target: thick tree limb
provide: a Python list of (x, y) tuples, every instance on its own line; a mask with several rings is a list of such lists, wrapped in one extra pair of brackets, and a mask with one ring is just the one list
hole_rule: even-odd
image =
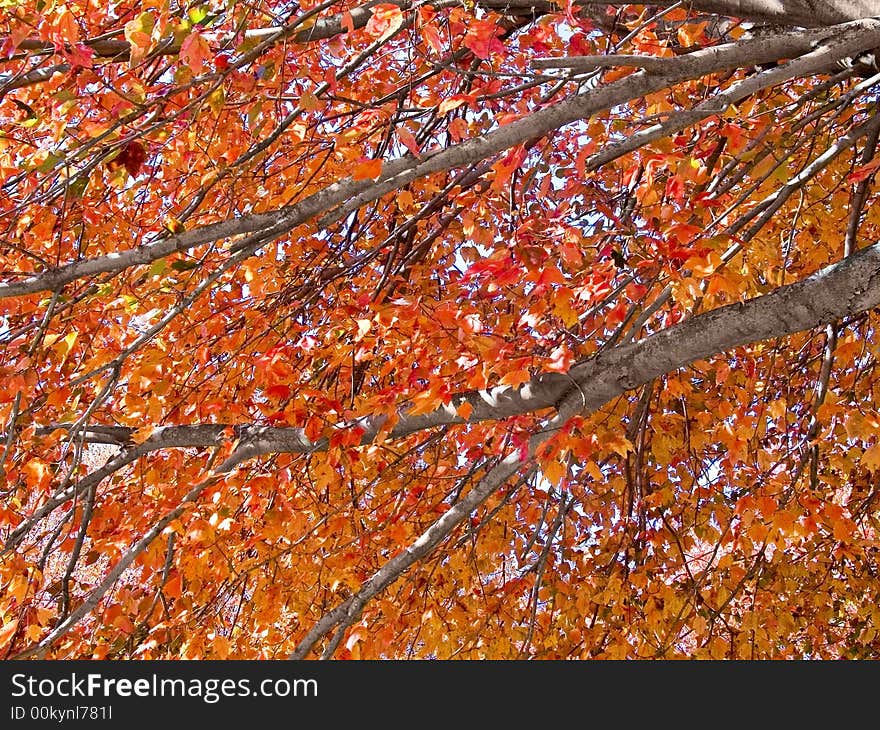
[[(686, 5), (694, 11), (788, 26), (819, 27), (880, 16), (880, 0), (692, 0)], [(390, 2), (406, 11), (413, 6), (412, 0), (371, 0), (349, 11), (319, 18), (314, 24), (289, 35), (286, 39), (299, 45), (326, 39), (352, 30), (359, 30), (368, 24), (374, 5)], [(543, 0), (476, 0), (475, 6), (510, 14), (527, 14), (552, 12), (564, 9), (565, 4)], [(102, 37), (98, 39), (86, 39), (82, 44), (92, 49), (96, 57), (123, 61), (128, 59), (131, 45), (123, 39)], [(55, 50), (51, 43), (35, 38), (26, 38), (18, 44), (17, 51), (47, 53)], [(278, 33), (282, 29), (277, 26), (249, 29), (242, 34), (247, 39), (260, 40)], [(600, 8), (635, 4), (618, 2), (601, 2), (597, 0), (575, 0), (574, 6)], [(161, 55), (173, 55), (180, 51), (180, 43), (169, 38), (159, 44), (156, 52)], [(655, 7), (668, 7), (678, 0), (656, 0), (649, 4)], [(456, 3), (440, 0), (430, 5), (438, 9)], [(226, 44), (234, 42), (235, 37), (223, 40)]]
[[(574, 414), (593, 412), (613, 397), (692, 362), (741, 345), (808, 329), (880, 306), (880, 243), (862, 250), (800, 282), (776, 289), (772, 293), (705, 313), (636, 342), (612, 349), (574, 367), (567, 376), (541, 376), (522, 388), (509, 390), (510, 396), (550, 400), (558, 405), (558, 412), (549, 425), (529, 440), (529, 456)], [(462, 500), (448, 510), (408, 548), (384, 564), (352, 598), (325, 614), (302, 641), (291, 656), (298, 659), (308, 654), (318, 641), (336, 626), (355, 618), (367, 601), (381, 591), (442, 542), (457, 525), (522, 466), (522, 456), (516, 451), (490, 470)], [(198, 484), (179, 507), (171, 511), (137, 542), (89, 598), (45, 639), (19, 656), (41, 655), (93, 607), (140, 550), (149, 542), (202, 491), (205, 482)], [(200, 445), (205, 436), (216, 435), (216, 427), (191, 427), (177, 432), (190, 435), (189, 445)], [(164, 431), (149, 437), (160, 441)], [(104, 426), (92, 431), (110, 433)], [(294, 430), (276, 429), (276, 434)]]
[(727, 108), (756, 93), (763, 89), (780, 84), (791, 79), (821, 72), (827, 68), (827, 58), (823, 47), (788, 62), (748, 77), (702, 102), (691, 109), (673, 113), (662, 123), (653, 125), (605, 147), (586, 160), (585, 169), (589, 171), (598, 169), (609, 162), (652, 142), (679, 132), (709, 117), (723, 113)]
[[(720, 308), (653, 335), (638, 343), (617, 348), (578, 366), (570, 372), (578, 387), (568, 389), (557, 414), (549, 426), (530, 438), (527, 461), (533, 460), (536, 449), (578, 411), (590, 413), (616, 395), (697, 359), (750, 342), (790, 333), (832, 321), (843, 312), (848, 316), (880, 304), (880, 243), (875, 245), (805, 280), (749, 301)], [(290, 659), (303, 659), (334, 627), (353, 623), (366, 603), (439, 545), (465, 518), (523, 466), (520, 453), (514, 452), (488, 472), (462, 500), (448, 510), (406, 549), (387, 562), (368, 579), (352, 597), (325, 614), (306, 635), (291, 655)]]
[[(795, 25), (807, 27), (819, 27), (861, 18), (875, 17), (880, 15), (880, 1), (876, 0), (691, 0), (688, 4), (691, 9), (701, 12), (717, 14), (749, 20), (759, 21), (783, 25)], [(663, 7), (672, 4), (673, 0), (663, 0), (651, 4)]]
[(825, 29), (781, 34), (712, 47), (669, 60), (664, 74), (649, 74), (642, 71), (608, 85), (580, 94), (481, 136), (416, 159), (405, 157), (387, 162), (376, 182), (347, 180), (335, 183), (293, 205), (269, 212), (247, 215), (203, 226), (184, 233), (131, 249), (67, 264), (16, 282), (0, 284), (0, 298), (57, 290), (76, 279), (103, 273), (118, 272), (132, 266), (147, 264), (176, 252), (187, 250), (203, 244), (258, 231), (276, 237), (320, 215), (319, 226), (326, 226), (364, 205), (419, 178), (472, 164), (531, 139), (542, 136), (567, 124), (681, 82), (715, 72), (816, 52), (818, 43), (824, 47), (828, 62), (857, 55), (880, 44), (880, 20), (862, 20)]
[[(591, 413), (619, 394), (693, 362), (740, 346), (820, 326), (880, 305), (880, 242), (802, 281), (742, 303), (733, 304), (701, 314), (641, 340), (614, 348), (573, 366), (566, 374), (546, 373), (517, 388), (505, 386), (456, 394), (447, 405), (427, 414), (409, 415), (405, 407), (386, 438), (399, 439), (436, 426), (495, 421), (556, 407), (572, 388), (577, 392), (583, 410)], [(226, 473), (245, 460), (274, 453), (309, 453), (328, 449), (328, 438), (310, 441), (302, 429), (241, 425), (207, 424), (203, 425), (159, 427), (137, 448), (139, 456), (159, 449), (220, 446), (231, 436), (239, 443), (227, 459), (214, 471)], [(362, 445), (373, 443), (387, 422), (386, 415), (369, 416), (336, 425), (336, 429), (360, 429)], [(128, 442), (133, 428), (93, 425), (85, 429), (86, 441), (119, 445)], [(467, 402), (473, 410), (466, 421), (456, 411)], [(70, 427), (64, 423), (41, 431)]]
[(458, 502), (450, 508), (410, 545), (387, 562), (368, 579), (352, 597), (324, 615), (305, 636), (290, 656), (291, 659), (303, 659), (320, 640), (336, 626), (350, 624), (356, 619), (366, 602), (383, 590), (413, 565), (431, 552), (475, 509), (497, 490), (527, 462), (532, 461), (539, 446), (550, 438), (573, 416), (580, 410), (580, 395), (569, 393), (561, 404), (557, 415), (541, 430), (530, 437), (525, 459), (518, 449), (509, 454), (480, 479), (476, 485)]
[(579, 73), (591, 71), (598, 69), (621, 67), (633, 67), (656, 73), (663, 73), (668, 62), (675, 59), (662, 57), (620, 54), (608, 54), (595, 56), (575, 56), (556, 58), (533, 59), (530, 64), (532, 68), (541, 69), (564, 69)]

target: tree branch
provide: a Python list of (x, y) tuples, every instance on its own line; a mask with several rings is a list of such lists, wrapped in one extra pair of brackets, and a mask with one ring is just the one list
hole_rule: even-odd
[[(766, 295), (706, 312), (635, 342), (612, 348), (573, 366), (567, 373), (543, 373), (520, 387), (500, 386), (491, 389), (468, 391), (454, 395), (447, 404), (427, 414), (409, 415), (407, 406), (401, 409), (386, 438), (394, 440), (437, 426), (494, 421), (556, 407), (573, 388), (584, 410), (592, 412), (622, 393), (693, 362), (743, 345), (810, 329), (880, 305), (880, 242), (860, 251), (802, 281), (782, 287)], [(249, 425), (204, 424), (158, 427), (137, 449), (138, 457), (158, 449), (220, 446), (231, 434), (239, 442), (230, 455), (214, 471), (218, 473), (228, 472), (247, 459), (274, 453), (311, 453), (328, 449), (329, 437), (310, 442), (303, 429)], [(334, 430), (360, 429), (362, 446), (374, 441), (387, 423), (386, 415), (368, 415), (333, 426)], [(92, 443), (126, 444), (135, 429), (109, 426), (84, 426), (84, 438)], [(69, 423), (39, 428), (39, 433), (71, 428)], [(468, 419), (462, 418), (457, 411), (466, 403), (473, 409)]]
[(132, 266), (141, 265), (199, 245), (258, 231), (265, 233), (260, 240), (277, 237), (318, 216), (318, 226), (326, 226), (390, 192), (423, 177), (474, 163), (575, 121), (681, 82), (723, 70), (799, 56), (812, 50), (817, 43), (825, 41), (828, 61), (854, 56), (880, 44), (880, 20), (862, 20), (825, 29), (780, 34), (711, 47), (669, 60), (664, 74), (651, 74), (641, 71), (608, 85), (582, 93), (483, 135), (417, 159), (403, 157), (387, 162), (377, 181), (356, 181), (350, 178), (330, 185), (295, 204), (269, 212), (247, 215), (207, 225), (141, 246), (67, 264), (16, 282), (0, 284), (0, 298), (57, 290), (73, 280), (102, 273), (118, 272)]
[[(530, 437), (526, 462), (532, 461), (537, 448), (578, 412), (590, 413), (619, 393), (650, 381), (655, 377), (712, 354), (751, 342), (796, 332), (880, 305), (880, 244), (876, 244), (800, 282), (778, 289), (772, 293), (749, 301), (717, 309), (651, 336), (637, 343), (616, 348), (571, 369), (577, 387), (568, 389), (556, 416), (547, 427)], [(393, 582), (416, 562), (430, 553), (463, 520), (523, 465), (522, 457), (515, 451), (489, 471), (462, 500), (448, 510), (405, 550), (387, 562), (363, 583), (354, 596), (322, 616), (291, 654), (291, 659), (302, 659), (335, 627), (358, 615), (367, 601)]]

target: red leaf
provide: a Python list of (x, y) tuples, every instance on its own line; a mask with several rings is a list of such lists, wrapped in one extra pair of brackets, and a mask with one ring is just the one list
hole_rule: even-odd
[(117, 161), (125, 167), (127, 171), (132, 177), (136, 177), (146, 156), (145, 150), (142, 144), (137, 141), (132, 141), (125, 146), (117, 159)]
[(440, 35), (434, 24), (425, 23), (421, 28), (421, 32), (426, 42), (436, 53), (441, 54), (443, 51), (443, 43)]
[(141, 142), (135, 140), (126, 144), (114, 158), (106, 163), (107, 168), (114, 171), (120, 167), (124, 167), (131, 177), (136, 177), (146, 157), (146, 150)]
[(377, 38), (384, 38), (390, 35), (400, 28), (403, 22), (403, 15), (400, 8), (396, 5), (388, 3), (382, 3), (372, 7), (372, 15), (365, 28), (366, 32), (370, 35)]
[(857, 168), (850, 174), (847, 177), (847, 181), (851, 183), (858, 183), (870, 177), (880, 166), (880, 157), (877, 157), (865, 165)]
[(395, 133), (398, 138), (409, 150), (415, 157), (420, 157), (420, 151), (419, 146), (413, 134), (409, 130), (404, 127), (397, 127)]
[(477, 58), (488, 59), (492, 52), (504, 52), (504, 46), (496, 37), (500, 29), (493, 20), (477, 20), (470, 24), (463, 45), (472, 51)]

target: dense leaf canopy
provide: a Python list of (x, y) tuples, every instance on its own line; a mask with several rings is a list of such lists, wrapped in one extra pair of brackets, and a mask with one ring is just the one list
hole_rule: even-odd
[(240, 0), (0, 0), (0, 656), (63, 658), (713, 658), (876, 657), (880, 654), (878, 341), (874, 308), (880, 304), (880, 214), (873, 212), (880, 74), (880, 1), (702, 0), (640, 4), (531, 0), (397, 0), (393, 2)]

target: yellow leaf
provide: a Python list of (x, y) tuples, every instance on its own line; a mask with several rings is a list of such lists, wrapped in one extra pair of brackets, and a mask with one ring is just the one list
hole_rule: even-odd
[(67, 358), (78, 336), (78, 332), (74, 331), (69, 333), (57, 343), (54, 349), (62, 355), (60, 365), (63, 365)]
[(631, 442), (624, 436), (615, 436), (607, 441), (605, 445), (609, 450), (618, 454), (622, 457), (626, 457), (627, 453), (634, 451), (634, 448)]
[(541, 466), (541, 468), (544, 475), (553, 485), (558, 485), (567, 473), (567, 468), (559, 460), (553, 460)]
[(225, 94), (224, 89), (220, 87), (210, 94), (207, 101), (209, 106), (215, 114), (219, 114), (223, 107), (225, 102)]
[(774, 399), (768, 406), (768, 411), (773, 418), (778, 419), (782, 418), (785, 414), (787, 410), (785, 401), (781, 399)]
[(200, 186), (204, 186), (213, 185), (217, 180), (219, 176), (217, 170), (212, 170), (202, 175), (200, 179)]
[(578, 321), (578, 314), (576, 310), (572, 308), (572, 298), (570, 290), (566, 291), (564, 287), (556, 291), (553, 296), (553, 311), (563, 322), (568, 327), (574, 326)]
[(182, 233), (185, 229), (184, 225), (178, 220), (172, 216), (168, 216), (163, 222), (164, 227), (171, 233), (176, 235), (177, 234)]
[(306, 111), (311, 111), (319, 109), (323, 106), (316, 96), (310, 91), (306, 91), (301, 95), (299, 103), (300, 108)]
[(369, 331), (372, 325), (372, 321), (368, 319), (357, 319), (358, 332), (355, 338), (355, 342), (358, 342), (364, 338)]

